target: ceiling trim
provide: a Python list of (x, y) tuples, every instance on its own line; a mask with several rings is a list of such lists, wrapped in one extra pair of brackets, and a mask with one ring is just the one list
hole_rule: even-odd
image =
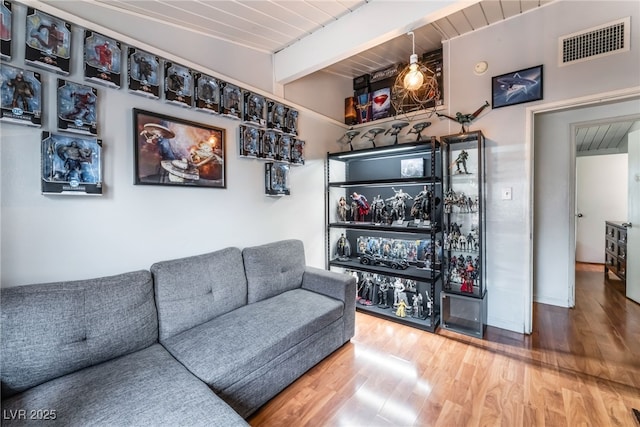
[[(317, 71), (420, 27), (479, 2), (480, 0), (401, 1), (371, 0), (370, 2), (284, 49), (274, 54), (274, 80), (279, 84), (285, 84)], [(362, 23), (376, 23), (363, 26)]]

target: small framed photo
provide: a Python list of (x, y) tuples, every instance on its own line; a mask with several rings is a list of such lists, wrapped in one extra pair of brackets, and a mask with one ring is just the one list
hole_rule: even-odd
[(220, 84), (217, 78), (201, 73), (196, 73), (194, 77), (195, 79), (195, 108), (198, 110), (218, 114), (220, 111)]
[(169, 61), (165, 61), (165, 99), (166, 101), (183, 107), (190, 108), (192, 107), (193, 97), (193, 74), (192, 70), (186, 67)]
[(160, 72), (160, 58), (157, 56), (133, 47), (129, 47), (127, 56), (128, 76), (128, 90), (133, 93), (147, 97), (157, 99), (159, 98)]
[(8, 122), (30, 125), (40, 127), (42, 122), (42, 88), (41, 77), (39, 73), (2, 64), (0, 66), (0, 81), (1, 101), (0, 120)]
[(92, 135), (97, 135), (97, 104), (98, 92), (96, 88), (89, 86), (76, 83), (63, 79), (58, 79), (57, 98), (58, 129), (70, 132)]
[(529, 102), (535, 101), (543, 99), (543, 65), (533, 67), (492, 77), (492, 109)]
[(8, 0), (3, 0), (0, 4), (0, 58), (6, 60), (11, 59), (12, 49), (12, 5)]
[(70, 75), (71, 37), (71, 24), (30, 7), (27, 10), (26, 22), (25, 53), (25, 64), (34, 66), (65, 75)]
[(134, 185), (160, 185), (186, 187), (226, 188), (225, 167), (225, 133), (224, 129), (146, 111), (133, 109), (135, 170), (134, 171)]
[(72, 136), (52, 133), (44, 131), (42, 135), (41, 157), (42, 171), (41, 181), (43, 194), (102, 195), (103, 186), (102, 171), (102, 141), (96, 138)]
[(115, 88), (121, 88), (122, 60), (122, 50), (120, 42), (102, 35), (91, 30), (85, 30), (84, 55), (84, 71), (86, 80)]
[(401, 177), (404, 178), (422, 177), (425, 176), (424, 165), (424, 158), (417, 158), (413, 159), (401, 159)]

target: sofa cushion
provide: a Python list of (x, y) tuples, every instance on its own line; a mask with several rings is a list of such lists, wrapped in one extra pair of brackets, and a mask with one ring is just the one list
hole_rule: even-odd
[(228, 248), (211, 253), (155, 263), (150, 269), (154, 277), (159, 326), (159, 336), (161, 341), (244, 305), (247, 303), (247, 286), (241, 253), (238, 248)]
[[(247, 426), (246, 422), (203, 383), (192, 375), (158, 343), (143, 350), (57, 378), (28, 390), (3, 402), (3, 426), (24, 425), (26, 421), (18, 419), (18, 409), (25, 410), (27, 415), (44, 410), (49, 417), (54, 416), (54, 421), (45, 421), (45, 425), (78, 426), (98, 425), (109, 426), (199, 426)], [(12, 421), (10, 414), (15, 414)]]
[(3, 398), (49, 380), (104, 361), (150, 346), (158, 340), (157, 314), (154, 302), (152, 277), (148, 271), (137, 271), (114, 276), (85, 280), (14, 287), (1, 290), (2, 306), (1, 321), (0, 366)]
[(342, 317), (344, 306), (342, 302), (307, 290), (296, 289), (256, 303), (247, 305), (169, 339), (163, 343), (172, 355), (198, 377), (218, 392), (241, 382), (248, 376), (262, 370), (268, 370), (279, 356), (306, 339)]
[(258, 246), (244, 248), (242, 253), (248, 286), (248, 304), (266, 299), (292, 289), (299, 288), (302, 283), (302, 279), (305, 268), (305, 256), (303, 242), (299, 240), (285, 240)]

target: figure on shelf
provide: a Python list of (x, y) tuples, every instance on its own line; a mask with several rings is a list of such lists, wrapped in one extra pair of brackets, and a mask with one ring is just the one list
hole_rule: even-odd
[(388, 130), (384, 133), (385, 135), (390, 134), (390, 135), (395, 137), (394, 145), (398, 145), (398, 135), (402, 130), (405, 127), (409, 125), (409, 122), (395, 122), (397, 123), (393, 123), (391, 128), (387, 129)]
[(385, 279), (383, 279), (383, 280), (379, 282), (378, 291), (378, 307), (383, 308), (389, 308), (388, 301), (388, 291), (390, 287), (390, 286), (389, 282)]
[(395, 314), (398, 316), (403, 318), (406, 317), (406, 311), (407, 305), (403, 299), (398, 305)]
[(367, 131), (367, 132), (362, 135), (361, 134), (361, 138), (365, 138), (366, 137), (371, 143), (374, 148), (376, 147), (375, 143), (375, 139), (377, 135), (385, 131), (385, 129), (381, 128), (372, 128), (368, 130)]
[[(462, 150), (455, 160), (454, 163), (456, 166), (456, 173), (459, 174), (469, 174), (468, 170), (467, 169), (466, 162), (468, 159), (469, 155), (467, 151), (466, 150)], [(460, 169), (461, 164), (465, 172), (462, 172), (461, 167)]]
[(356, 135), (360, 134), (360, 131), (350, 129), (350, 130), (345, 133), (342, 137), (337, 140), (338, 143), (342, 145), (346, 145), (348, 144), (350, 148), (350, 151), (353, 151), (353, 147), (352, 142)]
[(413, 297), (412, 305), (413, 305), (412, 317), (414, 317), (422, 319), (424, 315), (423, 299), (421, 294), (420, 293), (416, 293)]
[(426, 121), (428, 122), (421, 122), (414, 125), (411, 130), (408, 131), (407, 135), (414, 133), (417, 134), (416, 142), (422, 140), (422, 134), (421, 136), (422, 131), (431, 125), (431, 122)]
[(336, 244), (336, 251), (337, 259), (341, 261), (348, 261), (351, 255), (351, 249), (350, 244), (348, 240), (343, 233), (342, 233)]
[(425, 291), (425, 294), (427, 302), (427, 317), (431, 317), (433, 309), (433, 301), (429, 295), (429, 291)]
[(465, 125), (469, 125), (485, 108), (489, 106), (488, 101), (484, 101), (486, 102), (472, 114), (464, 114), (457, 112), (455, 117), (444, 114), (438, 113), (436, 110), (436, 115), (439, 117), (444, 117), (457, 122), (461, 125), (461, 133), (466, 132)]
[[(428, 190), (425, 184), (422, 191), (413, 198), (414, 202), (411, 208), (410, 213), (412, 217), (416, 220), (429, 220), (430, 218), (432, 206), (432, 192)], [(440, 203), (440, 199), (441, 198), (437, 197), (433, 199), (436, 207)]]
[(364, 221), (365, 215), (369, 213), (370, 207), (367, 200), (365, 196), (357, 193), (358, 192), (354, 192), (351, 196), (352, 201), (352, 214), (354, 221)]
[(342, 222), (346, 222), (347, 221), (348, 215), (351, 209), (344, 196), (340, 196), (337, 209), (338, 220)]
[(360, 288), (361, 292), (360, 293), (360, 298), (357, 300), (360, 304), (369, 306), (373, 305), (373, 301), (374, 283), (372, 279), (371, 274), (365, 272)]
[(381, 223), (386, 220), (386, 204), (379, 194), (373, 200), (371, 204), (372, 212), (372, 222), (377, 223)]
[(400, 278), (397, 278), (393, 285), (394, 289), (394, 307), (397, 307), (402, 300), (406, 300), (406, 298), (405, 287)]
[(397, 220), (399, 221), (403, 221), (405, 217), (405, 213), (406, 205), (405, 200), (414, 198), (407, 193), (406, 193), (401, 189), (396, 191), (394, 187), (392, 187), (393, 192), (394, 190), (395, 195), (385, 200), (389, 202), (391, 209), (390, 213), (390, 217), (391, 221)]

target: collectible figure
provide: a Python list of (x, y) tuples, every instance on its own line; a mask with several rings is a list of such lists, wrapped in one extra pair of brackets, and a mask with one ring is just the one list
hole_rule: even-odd
[(51, 70), (61, 74), (68, 75), (70, 71), (71, 33), (71, 25), (57, 18), (51, 16), (28, 6), (26, 21), (26, 34), (25, 61), (27, 64)]
[(345, 197), (341, 196), (339, 199), (337, 210), (337, 215), (338, 221), (342, 222), (346, 222), (348, 218), (348, 215), (350, 211), (350, 207), (347, 202)]
[(260, 156), (266, 159), (276, 160), (277, 156), (278, 143), (278, 139), (279, 134), (273, 130), (267, 130), (262, 133)]
[(405, 217), (406, 204), (405, 201), (407, 199), (414, 199), (408, 193), (404, 193), (403, 189), (397, 190), (392, 186), (392, 190), (394, 191), (395, 195), (391, 197), (386, 199), (386, 202), (389, 202), (391, 208), (390, 211), (389, 217), (391, 221), (403, 221)]
[(382, 279), (384, 280), (379, 281), (378, 292), (378, 307), (383, 308), (387, 308), (389, 307), (388, 302), (388, 292), (390, 285), (386, 279)]
[(416, 124), (408, 131), (407, 135), (408, 135), (412, 133), (418, 134), (417, 135), (416, 141), (421, 141), (422, 139), (422, 134), (421, 136), (422, 131), (431, 125), (431, 122), (421, 122)]
[(393, 123), (391, 128), (387, 129), (387, 131), (383, 134), (385, 135), (390, 134), (390, 135), (395, 137), (394, 144), (395, 145), (399, 144), (398, 143), (398, 135), (402, 130), (405, 127), (409, 125), (409, 122), (395, 122), (397, 123)]
[(370, 112), (371, 108), (371, 101), (369, 93), (366, 93), (357, 95), (357, 101), (356, 108), (359, 112), (358, 119), (358, 123), (360, 124), (368, 122), (371, 120), (371, 116)]
[(433, 301), (429, 295), (428, 291), (425, 291), (425, 294), (427, 302), (427, 317), (431, 317), (433, 310)]
[(265, 191), (267, 195), (272, 195), (281, 196), (290, 194), (289, 183), (289, 164), (274, 162), (265, 163), (266, 183)]
[(102, 194), (102, 164), (101, 154), (102, 144), (101, 140), (90, 138), (80, 138), (43, 132), (42, 137), (42, 192), (49, 194), (73, 193), (94, 194)]
[(373, 305), (374, 287), (375, 287), (370, 273), (363, 273), (363, 277), (360, 283), (360, 290), (358, 299), (358, 303), (369, 306)]
[(421, 294), (420, 293), (416, 293), (413, 297), (412, 302), (413, 307), (412, 316), (413, 317), (421, 319), (423, 318), (424, 314), (423, 299)]
[(298, 165), (304, 165), (305, 161), (304, 155), (304, 151), (305, 141), (297, 139), (293, 139), (293, 144), (291, 152), (291, 163)]
[(0, 58), (7, 60), (11, 59), (12, 51), (12, 5), (9, 1), (3, 0), (0, 4)]
[(373, 128), (368, 130), (365, 134), (361, 135), (361, 138), (367, 137), (367, 138), (371, 143), (374, 148), (376, 147), (375, 142), (375, 137), (379, 134), (385, 131), (383, 128)]
[(351, 249), (350, 244), (348, 240), (343, 233), (342, 233), (336, 244), (336, 251), (337, 259), (341, 261), (348, 261), (351, 255)]
[(0, 68), (0, 77), (1, 103), (0, 120), (16, 123), (25, 124), (32, 126), (40, 126), (42, 120), (41, 101), (42, 95), (41, 78), (40, 74), (32, 71), (15, 68), (1, 63)]
[(288, 135), (282, 135), (278, 140), (278, 161), (285, 162), (290, 163), (291, 159), (292, 138)]
[(351, 210), (354, 221), (365, 221), (365, 215), (369, 213), (370, 207), (367, 200), (365, 196), (354, 192), (351, 196), (352, 201), (352, 205)]
[(472, 114), (464, 114), (457, 112), (455, 117), (444, 114), (438, 113), (436, 110), (436, 115), (439, 117), (444, 117), (450, 120), (458, 122), (461, 126), (461, 133), (466, 132), (465, 125), (469, 125), (485, 108), (489, 106), (488, 101), (484, 101), (486, 102)]
[(353, 130), (348, 130), (342, 137), (337, 140), (337, 143), (344, 145), (348, 144), (350, 148), (350, 151), (353, 151), (353, 147), (352, 142), (355, 136), (356, 136), (361, 133), (359, 132), (361, 131)]
[(214, 113), (220, 113), (220, 88), (218, 80), (210, 76), (200, 73), (195, 73), (195, 107), (199, 110)]
[(240, 155), (244, 156), (253, 157), (257, 157), (258, 155), (260, 136), (260, 130), (254, 127), (241, 125), (239, 128), (240, 132)]
[(75, 83), (62, 79), (58, 79), (58, 128), (72, 132), (97, 135), (97, 89), (88, 86)]
[(85, 30), (84, 59), (84, 71), (86, 80), (118, 88), (121, 86), (121, 43), (90, 30)]
[(184, 66), (167, 61), (165, 61), (165, 101), (176, 104), (180, 106), (189, 108), (192, 107), (193, 97), (193, 71)]
[(268, 107), (267, 120), (267, 128), (283, 131), (285, 128), (286, 108), (283, 104), (270, 100), (266, 102)]
[(386, 210), (386, 204), (384, 198), (383, 200), (379, 194), (371, 201), (372, 217), (372, 222), (377, 224), (381, 223), (386, 222), (387, 217)]
[[(464, 173), (465, 174), (469, 174), (467, 167), (466, 162), (469, 156), (469, 154), (464, 150), (463, 149), (454, 161), (455, 166), (456, 164), (456, 173), (460, 174)], [(463, 172), (460, 168), (461, 164), (465, 172)]]
[(400, 302), (406, 299), (405, 288), (405, 287), (400, 278), (396, 278), (396, 280), (393, 284), (394, 292), (394, 302), (393, 306), (396, 307), (400, 304)]
[(291, 108), (287, 108), (286, 115), (284, 132), (297, 136), (298, 134), (298, 115), (299, 115), (298, 111)]
[(226, 82), (220, 82), (221, 94), (221, 113), (231, 118), (237, 119), (241, 119), (241, 108), (240, 104), (242, 98), (241, 91), (239, 87)]
[(156, 56), (133, 47), (128, 47), (128, 88), (131, 92), (153, 98), (159, 98), (160, 66), (160, 59)]
[(407, 305), (404, 300), (401, 300), (398, 305), (395, 314), (398, 316), (403, 318), (406, 317), (406, 313)]
[(255, 124), (260, 126), (264, 126), (266, 122), (265, 118), (265, 104), (266, 102), (264, 97), (260, 95), (250, 92), (244, 92), (244, 121)]

